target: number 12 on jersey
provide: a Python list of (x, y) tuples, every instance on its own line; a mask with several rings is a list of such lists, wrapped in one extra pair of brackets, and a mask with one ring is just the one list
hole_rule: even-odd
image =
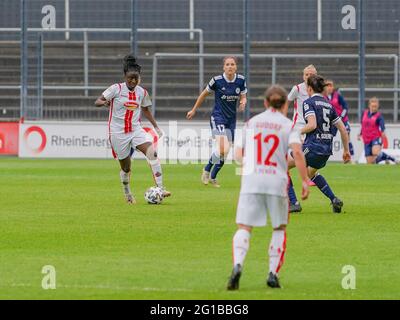
[[(271, 159), (277, 149), (279, 145), (279, 137), (275, 135), (271, 134), (267, 135), (263, 140), (262, 137), (262, 133), (258, 133), (258, 134), (254, 136), (254, 138), (257, 142), (257, 164), (260, 165), (264, 164), (266, 166), (271, 166), (276, 167), (277, 163), (276, 162), (272, 162)], [(264, 149), (268, 151), (267, 155), (263, 163), (263, 155), (262, 153), (263, 149)], [(267, 149), (267, 145), (263, 148), (263, 144), (268, 145), (269, 145), (271, 140), (272, 142), (272, 147)]]

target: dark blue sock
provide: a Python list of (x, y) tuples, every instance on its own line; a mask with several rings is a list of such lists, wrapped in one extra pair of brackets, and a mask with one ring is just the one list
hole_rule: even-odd
[(377, 157), (375, 161), (376, 164), (380, 163), (378, 162), (389, 160), (395, 162), (395, 159), (392, 157), (383, 152), (380, 152), (380, 153)]
[(295, 191), (293, 185), (291, 177), (289, 176), (288, 193), (289, 200), (291, 204), (296, 204), (296, 202), (298, 202)]
[(351, 156), (354, 156), (354, 148), (352, 143), (350, 141), (349, 144), (349, 149)]
[(219, 161), (219, 156), (218, 156), (213, 152), (210, 158), (208, 163), (205, 167), (204, 170), (208, 172), (211, 172), (211, 170), (214, 164), (217, 164)]
[(215, 164), (214, 165), (214, 166), (211, 173), (211, 179), (216, 179), (216, 177), (219, 171), (220, 171), (224, 164), (224, 159), (219, 159), (219, 161)]
[(322, 175), (318, 174), (314, 176), (312, 180), (325, 196), (327, 196), (332, 202), (335, 197), (335, 196), (324, 177)]

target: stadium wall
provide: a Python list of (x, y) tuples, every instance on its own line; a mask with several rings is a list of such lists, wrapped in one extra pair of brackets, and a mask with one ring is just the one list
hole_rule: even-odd
[(19, 133), (19, 123), (17, 122), (0, 122), (0, 155), (18, 155)]
[[(318, 5), (316, 0), (295, 1), (291, 0), (251, 0), (249, 4), (249, 19), (252, 41), (318, 41)], [(205, 41), (243, 41), (243, 2), (239, 0), (194, 0), (194, 27), (204, 29)], [(114, 1), (111, 6), (109, 0), (69, 0), (69, 26), (76, 28), (131, 28), (131, 0), (122, 0)], [(138, 28), (190, 28), (190, 2), (186, 0), (137, 0), (137, 22)], [(381, 0), (377, 1), (365, 1), (365, 13), (366, 41), (397, 41), (400, 27), (399, 19), (400, 1), (396, 0)], [(320, 41), (356, 41), (358, 37), (357, 29), (344, 29), (341, 22), (345, 15), (341, 12), (345, 6), (357, 7), (358, 0), (323, 0), (321, 4), (322, 32)], [(65, 0), (28, 0), (27, 4), (28, 14), (28, 27), (40, 28), (45, 15), (41, 12), (43, 7), (49, 5), (54, 6), (56, 13), (56, 28), (62, 28), (66, 27)], [(0, 27), (19, 27), (20, 21), (20, 1), (14, 0), (2, 0), (0, 4)], [(138, 40), (163, 41), (173, 41), (188, 40), (188, 35), (170, 34), (166, 35), (140, 34)], [(90, 40), (129, 40), (129, 35), (96, 33)], [(0, 34), (0, 40), (20, 40), (15, 38), (18, 34)], [(63, 34), (46, 35), (46, 39), (66, 40)], [(71, 40), (81, 39), (81, 35), (69, 34)]]
[[(25, 122), (19, 126), (19, 145), (18, 156), (24, 158), (112, 158), (112, 152), (108, 137), (108, 126), (102, 122)], [(159, 140), (150, 125), (142, 124), (157, 146), (159, 156), (163, 162), (174, 163), (183, 163), (204, 162), (208, 160), (214, 147), (208, 122), (166, 121), (158, 123), (165, 135)], [(386, 133), (388, 137), (387, 151), (400, 159), (400, 125), (386, 125)], [(357, 140), (357, 135), (360, 130), (360, 124), (352, 124), (351, 139), (355, 148), (355, 160), (363, 161), (363, 143)], [(339, 135), (334, 138), (333, 155), (329, 161), (341, 161), (343, 148)], [(236, 141), (241, 138), (241, 126), (238, 126)], [(143, 155), (137, 151), (133, 157), (143, 159)], [(232, 161), (232, 150), (228, 157), (228, 161)]]

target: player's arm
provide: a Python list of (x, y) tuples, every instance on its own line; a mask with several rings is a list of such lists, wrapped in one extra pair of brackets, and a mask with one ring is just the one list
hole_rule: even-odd
[(303, 152), (302, 151), (302, 147), (301, 143), (292, 143), (291, 142), (290, 147), (292, 150), (292, 154), (294, 161), (302, 181), (302, 200), (304, 200), (308, 198), (309, 193), (309, 189), (308, 182), (309, 184), (309, 179), (307, 171), (306, 163)]
[(351, 157), (349, 149), (349, 136), (347, 131), (343, 122), (340, 118), (337, 118), (333, 123), (337, 128), (339, 131), (341, 136), (341, 140), (343, 145), (344, 150), (343, 153), (343, 159), (344, 163), (348, 163), (351, 159)]
[(151, 99), (147, 91), (145, 91), (144, 99), (143, 100), (141, 104), (141, 110), (142, 114), (152, 125), (156, 131), (160, 139), (163, 135), (163, 133), (162, 131), (159, 127), (150, 110), (150, 108), (152, 105)]
[(96, 107), (109, 107), (110, 103), (110, 101), (109, 101), (102, 95), (96, 99), (95, 104)]
[(307, 122), (307, 123), (305, 127), (301, 129), (301, 134), (305, 134), (309, 133), (313, 131), (317, 128), (317, 124), (315, 115), (311, 115), (307, 117), (306, 116)]
[(244, 148), (242, 147), (236, 147), (235, 150), (234, 158), (237, 163), (241, 165), (243, 164), (243, 162)]
[(379, 116), (377, 120), (377, 124), (379, 127), (380, 132), (381, 130), (381, 135), (382, 139), (386, 139), (387, 138), (385, 132), (385, 125), (384, 120), (382, 116)]
[(342, 106), (343, 110), (341, 114), (340, 113), (341, 118), (343, 118), (347, 115), (348, 111), (348, 105), (346, 101), (343, 97), (343, 96), (339, 94), (339, 104)]
[(141, 108), (142, 115), (152, 124), (152, 125), (156, 131), (159, 137), (160, 138), (161, 138), (163, 134), (162, 130), (158, 127), (158, 125), (151, 112), (149, 106), (144, 107), (143, 105)]
[(117, 85), (112, 85), (104, 91), (101, 96), (96, 99), (95, 104), (96, 107), (109, 107), (110, 103), (111, 100), (116, 96), (117, 92)]
[(247, 97), (246, 93), (244, 93), (240, 95), (239, 107), (239, 111), (244, 111), (247, 103)]
[(306, 120), (306, 124), (304, 128), (302, 128), (301, 133), (301, 134), (305, 134), (309, 133), (313, 131), (317, 128), (317, 123), (315, 111), (313, 108), (313, 106), (308, 104), (304, 102), (303, 105), (303, 109), (304, 119)]
[(194, 116), (196, 112), (196, 111), (202, 104), (205, 100), (207, 96), (211, 94), (211, 93), (207, 88), (203, 90), (203, 91), (199, 96), (196, 101), (195, 105), (193, 107), (187, 114), (186, 118), (189, 120), (191, 120)]
[(245, 81), (241, 84), (240, 88), (241, 92), (240, 90), (239, 105), (239, 111), (242, 112), (244, 111), (247, 103), (247, 91), (248, 93), (246, 81)]

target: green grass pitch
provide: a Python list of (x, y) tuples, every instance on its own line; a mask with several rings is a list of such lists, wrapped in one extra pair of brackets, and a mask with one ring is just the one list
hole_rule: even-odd
[[(217, 189), (200, 185), (201, 165), (164, 165), (165, 184), (174, 194), (160, 205), (147, 205), (143, 198), (144, 190), (153, 184), (149, 168), (144, 161), (134, 161), (132, 183), (138, 202), (136, 206), (130, 206), (124, 203), (120, 186), (117, 162), (110, 160), (26, 160), (14, 158), (0, 158), (0, 299), (400, 299), (400, 256), (397, 251), (400, 240), (400, 168), (396, 166), (370, 166), (330, 164), (322, 171), (336, 193), (345, 203), (343, 215), (332, 215), (328, 200), (314, 186), (309, 200), (303, 203), (304, 213), (291, 216), (288, 231), (286, 262), (280, 274), (283, 290), (274, 290), (266, 287), (265, 282), (268, 266), (267, 248), (271, 233), (270, 227), (256, 229), (253, 233), (239, 292), (228, 292), (224, 289), (231, 270), (231, 241), (236, 228), (234, 223), (240, 180), (235, 174), (235, 165), (226, 165), (219, 176), (223, 188)], [(53, 290), (42, 290), (42, 268), (45, 264), (56, 267), (57, 288)], [(349, 264), (356, 268), (356, 290), (342, 289), (342, 267)], [(294, 180), (299, 194), (299, 184), (294, 174)]]

